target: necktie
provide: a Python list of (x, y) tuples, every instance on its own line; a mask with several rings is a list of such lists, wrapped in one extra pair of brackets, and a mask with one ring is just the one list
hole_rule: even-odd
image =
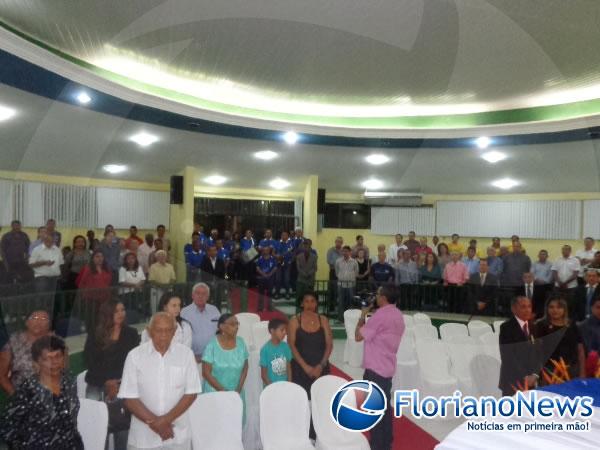
[(531, 299), (532, 298), (531, 285), (529, 284), (527, 284), (526, 293), (527, 298)]
[(528, 325), (526, 321), (523, 326), (523, 332), (528, 339), (529, 335)]
[(481, 280), (481, 286), (484, 286), (485, 280), (485, 274), (481, 274), (480, 278)]

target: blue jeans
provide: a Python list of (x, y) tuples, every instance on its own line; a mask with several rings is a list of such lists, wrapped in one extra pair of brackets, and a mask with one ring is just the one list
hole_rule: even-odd
[(353, 299), (354, 295), (354, 286), (349, 284), (341, 284), (338, 281), (338, 297), (337, 301), (338, 313), (338, 321), (343, 322), (344, 313), (352, 304)]

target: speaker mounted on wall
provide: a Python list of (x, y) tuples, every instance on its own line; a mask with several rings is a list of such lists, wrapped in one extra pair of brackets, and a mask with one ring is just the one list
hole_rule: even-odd
[(170, 204), (176, 204), (178, 205), (183, 204), (183, 190), (184, 176), (174, 175), (170, 177)]

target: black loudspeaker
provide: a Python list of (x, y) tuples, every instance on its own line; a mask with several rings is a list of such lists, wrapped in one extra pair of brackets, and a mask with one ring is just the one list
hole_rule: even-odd
[(184, 177), (182, 176), (175, 175), (170, 177), (170, 204), (183, 204), (183, 187)]
[(325, 204), (326, 190), (324, 189), (318, 189), (317, 214), (325, 214)]

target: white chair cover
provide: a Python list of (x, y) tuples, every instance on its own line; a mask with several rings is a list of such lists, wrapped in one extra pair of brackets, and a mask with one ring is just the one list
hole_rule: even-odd
[(500, 326), (507, 320), (505, 319), (501, 320), (497, 320), (493, 322), (493, 326), (495, 334), (500, 332)]
[(404, 314), (403, 317), (406, 329), (410, 329), (414, 328), (415, 322), (414, 317), (406, 314)]
[(479, 339), (482, 343), (483, 353), (493, 357), (500, 361), (499, 342), (499, 334), (494, 332), (489, 332), (485, 334), (480, 336), (479, 335)]
[(253, 325), (260, 322), (260, 315), (253, 313), (237, 313), (236, 317), (239, 323), (238, 336), (243, 338), (249, 350), (254, 349), (253, 336)]
[(241, 398), (237, 392), (211, 392), (198, 395), (188, 411), (192, 434), (192, 448), (206, 450), (243, 450), (242, 437), (242, 420), (243, 408)]
[(420, 389), (420, 375), (418, 362), (416, 356), (414, 340), (412, 333), (405, 333), (401, 339), (397, 354), (397, 363), (396, 372), (392, 381), (392, 391), (399, 389), (405, 390), (410, 389)]
[(451, 363), (451, 369), (450, 373), (458, 380), (459, 387), (463, 395), (475, 395), (473, 384), (471, 377), (471, 362), (476, 355), (482, 351), (479, 347), (481, 342), (471, 337), (467, 336), (451, 335), (448, 342), (446, 340), (446, 347)]
[[(370, 450), (369, 444), (365, 436), (360, 433), (349, 432), (342, 429), (333, 421), (330, 414), (331, 400), (340, 387), (348, 382), (342, 378), (330, 375), (326, 375), (316, 380), (311, 387), (311, 408), (314, 427), (317, 435), (316, 448), (322, 450)], [(356, 406), (355, 397), (349, 396), (350, 405)]]
[(76, 381), (77, 389), (77, 394), (79, 398), (85, 398), (86, 396), (87, 384), (85, 380), (85, 377), (87, 373), (87, 370), (86, 370), (77, 375)]
[(421, 396), (431, 395), (435, 396), (450, 395), (458, 388), (458, 380), (454, 376), (450, 374), (450, 363), (445, 346), (441, 341), (437, 340), (424, 339), (416, 341), (416, 349), (417, 357), (420, 369), (422, 388)]
[(480, 320), (471, 320), (467, 325), (468, 327), (469, 335), (475, 338), (480, 336), (489, 332), (494, 332), (490, 324)]
[(106, 440), (108, 424), (108, 412), (106, 404), (103, 402), (84, 398), (80, 398), (80, 407), (77, 419), (77, 427), (83, 441), (85, 450), (104, 450)]
[(243, 430), (242, 439), (245, 449), (253, 449), (258, 450), (261, 448), (260, 427), (260, 420), (259, 401), (263, 387), (263, 383), (261, 378), (260, 359), (260, 349), (249, 351), (248, 367), (249, 365), (248, 373), (244, 387), (246, 403), (246, 422)]
[(447, 340), (451, 336), (468, 336), (468, 329), (466, 325), (457, 323), (444, 323), (439, 327), (440, 336), (442, 340)]
[(364, 341), (356, 342), (355, 337), (355, 332), (358, 321), (361, 315), (361, 310), (357, 309), (349, 309), (344, 312), (344, 323), (346, 334), (346, 339), (344, 351), (344, 362), (348, 364), (351, 367), (362, 367), (363, 361)]
[(431, 319), (427, 314), (418, 312), (420, 313), (416, 313), (412, 316), (414, 321), (415, 325), (420, 324), (427, 324), (431, 325)]
[(268, 321), (261, 321), (252, 325), (252, 337), (253, 343), (255, 348), (260, 351), (263, 345), (271, 339), (271, 337), (268, 328)]
[(309, 439), (310, 411), (308, 398), (304, 389), (296, 384), (288, 382), (277, 382), (266, 387), (260, 397), (260, 434), (262, 442), (263, 450), (310, 450), (314, 449)]
[(493, 396), (499, 399), (502, 395), (502, 391), (498, 388), (498, 384), (500, 373), (500, 361), (490, 355), (480, 354), (474, 356), (470, 363), (470, 372), (473, 383), (474, 391), (475, 389), (474, 395), (479, 396)]
[(415, 339), (415, 341), (418, 341), (426, 339), (438, 340), (438, 331), (436, 327), (430, 324), (416, 323), (413, 331)]

